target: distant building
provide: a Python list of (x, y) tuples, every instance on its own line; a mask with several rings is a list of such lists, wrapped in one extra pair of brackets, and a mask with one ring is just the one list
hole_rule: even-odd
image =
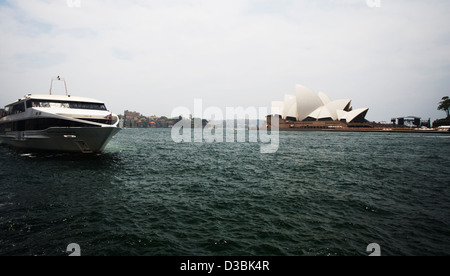
[(139, 113), (134, 111), (130, 111), (126, 110), (124, 113), (124, 127), (127, 128), (137, 128), (139, 119), (142, 115)]
[(159, 117), (155, 115), (149, 116), (145, 116), (138, 112), (134, 111), (130, 111), (126, 110), (123, 116), (123, 127), (126, 128), (169, 128), (174, 126), (181, 118), (176, 118), (170, 119), (164, 116)]
[(430, 128), (431, 126), (431, 119), (426, 120), (422, 120), (420, 117), (412, 116), (408, 116), (406, 117), (392, 118), (391, 121), (394, 126), (405, 127), (414, 127), (418, 128), (425, 127)]
[(322, 92), (317, 94), (310, 89), (300, 85), (296, 85), (296, 95), (285, 95), (284, 101), (278, 101), (272, 102), (272, 107), (271, 116), (280, 116), (281, 119), (285, 120), (302, 122), (325, 121), (332, 121), (346, 123), (353, 123), (357, 122), (361, 123), (366, 122), (365, 117), (369, 109), (367, 108), (353, 109), (350, 99), (344, 99), (332, 101), (327, 95)]

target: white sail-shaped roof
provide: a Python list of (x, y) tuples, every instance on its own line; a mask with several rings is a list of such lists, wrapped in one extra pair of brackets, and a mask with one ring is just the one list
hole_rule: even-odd
[(346, 117), (347, 123), (349, 123), (353, 121), (357, 117), (364, 113), (367, 113), (369, 109), (367, 108), (362, 108), (358, 109), (348, 112)]
[(329, 112), (330, 112), (332, 120), (338, 120), (339, 118), (338, 113), (337, 115), (337, 110), (344, 110), (350, 106), (351, 100), (345, 99), (341, 99), (343, 100), (339, 100), (333, 101), (325, 105)]
[(284, 101), (283, 112), (282, 117), (285, 118), (290, 117), (297, 118), (297, 99), (295, 95), (285, 95)]
[(325, 106), (321, 108), (321, 111), (319, 115), (318, 120), (329, 119), (334, 120), (336, 119), (333, 119), (333, 116), (330, 111), (330, 110)]
[(339, 121), (344, 120), (345, 120), (346, 123), (347, 121), (347, 114), (350, 113), (343, 110), (337, 110), (337, 114), (338, 118)]
[(278, 115), (282, 116), (283, 109), (284, 103), (285, 102), (279, 101), (273, 101), (272, 104), (271, 111), (271, 115)]
[(324, 105), (328, 104), (329, 103), (333, 101), (329, 98), (328, 94), (327, 96), (324, 92), (320, 92), (319, 91), (318, 96), (322, 101)]
[(318, 108), (308, 115), (307, 117), (312, 118), (316, 120), (318, 119), (323, 108), (324, 107), (320, 107)]
[(296, 95), (285, 95), (284, 101), (278, 101), (272, 102), (272, 115), (278, 115), (285, 119), (288, 117), (296, 117), (298, 121), (311, 120), (326, 120), (343, 121), (349, 123), (355, 121), (363, 121), (369, 109), (368, 108), (364, 108), (353, 110), (350, 99), (344, 99), (333, 101), (323, 92), (316, 94), (310, 89), (301, 85), (296, 85)]
[(363, 114), (363, 113), (367, 113), (369, 109), (367, 108), (363, 108), (354, 110), (348, 112), (341, 110), (338, 111), (338, 119), (341, 120), (345, 120), (346, 123), (350, 123), (354, 120), (359, 116)]
[(307, 116), (309, 118), (311, 118), (317, 120), (331, 119), (334, 120), (331, 113), (326, 106), (323, 106), (318, 108)]
[(317, 94), (316, 94), (310, 89), (304, 86), (298, 85), (296, 87), (297, 104), (298, 116), (298, 120), (300, 121), (305, 120), (308, 116), (310, 114), (318, 108), (324, 105), (322, 101)]

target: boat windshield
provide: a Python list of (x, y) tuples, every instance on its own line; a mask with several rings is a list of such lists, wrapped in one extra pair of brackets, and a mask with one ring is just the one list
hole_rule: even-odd
[(98, 103), (76, 102), (67, 102), (59, 101), (39, 100), (31, 100), (27, 102), (27, 106), (29, 107), (50, 108), (58, 108), (79, 109), (101, 110), (107, 110), (106, 106), (102, 103)]

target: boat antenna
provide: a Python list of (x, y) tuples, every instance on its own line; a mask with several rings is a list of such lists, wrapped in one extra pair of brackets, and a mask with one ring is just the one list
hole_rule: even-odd
[(52, 91), (53, 81), (63, 81), (65, 86), (66, 96), (68, 96), (68, 92), (67, 85), (65, 79), (59, 76), (52, 78), (50, 89), (50, 95), (52, 95)]

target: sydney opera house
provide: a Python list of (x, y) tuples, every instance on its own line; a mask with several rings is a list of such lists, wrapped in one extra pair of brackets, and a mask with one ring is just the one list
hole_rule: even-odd
[(353, 109), (350, 99), (331, 100), (327, 95), (322, 92), (317, 93), (304, 86), (296, 85), (296, 95), (285, 95), (284, 101), (278, 101), (272, 102), (272, 107), (271, 114), (268, 118), (268, 124), (271, 116), (278, 116), (280, 119), (280, 128), (306, 128), (339, 127), (343, 127), (353, 123), (366, 123), (365, 117), (369, 109), (365, 108)]

